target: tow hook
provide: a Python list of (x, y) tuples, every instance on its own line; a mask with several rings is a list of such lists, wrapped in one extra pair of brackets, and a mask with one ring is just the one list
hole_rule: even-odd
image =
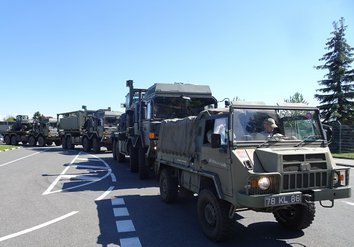
[(319, 201), (319, 203), (322, 207), (327, 208), (332, 208), (334, 205), (334, 200), (333, 199), (328, 201), (332, 202), (331, 203), (331, 205), (325, 205), (321, 202), (323, 201)]

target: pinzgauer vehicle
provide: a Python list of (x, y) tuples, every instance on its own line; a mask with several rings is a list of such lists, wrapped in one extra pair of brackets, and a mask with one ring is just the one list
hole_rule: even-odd
[(85, 152), (90, 152), (92, 149), (95, 153), (99, 152), (102, 146), (107, 148), (108, 150), (112, 150), (111, 135), (114, 131), (117, 131), (117, 123), (121, 112), (113, 111), (110, 108), (97, 110), (87, 110), (86, 106), (83, 106), (83, 110), (57, 114), (57, 118), (59, 123), (59, 133), (61, 140), (63, 149), (74, 149), (75, 145), (82, 145)]
[(179, 190), (185, 189), (198, 195), (197, 208), (198, 216), (202, 231), (209, 238), (215, 241), (223, 240), (232, 234), (235, 212), (243, 210), (272, 213), (279, 224), (287, 228), (297, 230), (307, 228), (314, 221), (316, 200), (322, 207), (333, 207), (335, 199), (348, 198), (351, 194), (349, 183), (349, 169), (337, 167), (328, 147), (330, 132), (326, 132), (321, 124), (318, 109), (304, 105), (283, 105), (271, 106), (259, 104), (248, 104), (236, 102), (225, 108), (205, 110), (195, 117), (166, 120), (161, 123), (155, 168), (156, 172), (159, 176), (161, 198), (167, 203), (176, 200)]
[(130, 168), (132, 172), (139, 172), (139, 178), (147, 178), (151, 170), (153, 174), (156, 153), (156, 148), (159, 137), (159, 129), (161, 121), (165, 119), (177, 117), (181, 118), (192, 115), (196, 115), (207, 107), (217, 107), (217, 100), (212, 96), (209, 86), (178, 83), (166, 84), (168, 83), (157, 83), (147, 89), (137, 89), (133, 87), (133, 81), (128, 80), (126, 84), (129, 89), (124, 106), (126, 109), (125, 113), (121, 116), (119, 127), (119, 131), (114, 135), (113, 140), (114, 145), (113, 154), (114, 158), (122, 161), (126, 155), (130, 155)]
[(12, 125), (10, 129), (4, 133), (4, 140), (7, 145), (18, 145), (19, 141), (24, 145), (28, 144), (31, 146), (36, 146), (38, 142), (38, 146), (52, 145), (53, 141), (56, 145), (60, 145), (60, 140), (57, 129), (56, 124), (56, 120), (52, 118), (44, 117), (40, 119), (29, 120), (28, 115), (17, 115), (16, 118), (16, 122)]

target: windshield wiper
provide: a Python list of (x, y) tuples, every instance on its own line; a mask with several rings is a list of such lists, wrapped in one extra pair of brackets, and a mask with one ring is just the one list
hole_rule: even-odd
[(279, 135), (275, 134), (270, 137), (268, 137), (266, 141), (258, 145), (258, 148), (262, 147), (264, 145), (269, 143), (269, 141), (277, 142), (282, 140), (284, 137), (283, 135)]
[(320, 135), (311, 135), (307, 137), (303, 140), (294, 146), (294, 147), (298, 147), (307, 142), (312, 141), (316, 141), (322, 138), (321, 137)]

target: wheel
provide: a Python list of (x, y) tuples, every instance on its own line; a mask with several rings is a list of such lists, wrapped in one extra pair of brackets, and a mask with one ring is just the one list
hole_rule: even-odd
[(29, 142), (27, 141), (22, 141), (22, 144), (25, 145)]
[(197, 207), (198, 218), (203, 232), (208, 238), (216, 242), (219, 242), (225, 240), (231, 236), (233, 232), (233, 228), (234, 220), (229, 218), (230, 205), (228, 202), (221, 200), (209, 189), (203, 189), (200, 193), (198, 198)]
[(84, 137), (82, 142), (83, 148), (84, 151), (86, 152), (90, 152), (91, 150), (91, 143), (89, 139), (87, 138), (89, 137)]
[(18, 145), (17, 137), (16, 136), (12, 136), (11, 139), (11, 145), (15, 145), (14, 146)]
[(58, 140), (54, 141), (54, 142), (56, 146), (60, 146), (61, 145), (61, 141), (59, 140)]
[(95, 136), (92, 140), (92, 149), (94, 153), (99, 153), (100, 151), (100, 142), (98, 138), (96, 137)]
[(125, 161), (125, 155), (121, 153), (118, 153), (118, 162), (120, 163)]
[(130, 153), (130, 168), (131, 172), (135, 172), (134, 173), (138, 172), (138, 148), (132, 147), (131, 146)]
[(42, 147), (45, 146), (46, 142), (45, 138), (43, 136), (39, 136), (38, 139), (38, 146)]
[(4, 141), (6, 145), (10, 145), (11, 143), (11, 139), (9, 135), (5, 135), (4, 140)]
[(147, 159), (145, 155), (145, 149), (141, 147), (139, 147), (138, 152), (138, 160), (139, 166), (138, 170), (139, 176), (140, 179), (144, 179), (148, 178), (149, 174), (148, 166), (147, 161)]
[(114, 161), (115, 160), (117, 160), (116, 144), (116, 143), (115, 139), (114, 141), (113, 139), (113, 148), (112, 153)]
[(53, 144), (53, 142), (51, 141), (47, 141), (46, 144), (48, 146), (52, 146)]
[(160, 192), (160, 196), (162, 200), (168, 203), (170, 203), (176, 201), (178, 197), (178, 181), (177, 177), (173, 177), (171, 173), (168, 169), (162, 169), (159, 179)]
[(31, 147), (36, 146), (37, 142), (36, 138), (35, 137), (31, 135), (28, 140), (29, 146), (33, 146)]
[(294, 230), (301, 230), (306, 228), (311, 225), (314, 219), (315, 215), (315, 204), (312, 202), (306, 202), (308, 203), (288, 206), (289, 207), (279, 209), (273, 212), (273, 214), (278, 223), (283, 226), (289, 229)]
[(71, 136), (67, 136), (66, 139), (66, 143), (67, 149), (71, 150), (74, 149), (74, 143), (73, 145)]
[(68, 148), (65, 136), (64, 135), (61, 139), (62, 148), (65, 150), (69, 149)]

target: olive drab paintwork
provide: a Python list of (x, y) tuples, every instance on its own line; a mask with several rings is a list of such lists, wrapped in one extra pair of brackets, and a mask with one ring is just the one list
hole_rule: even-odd
[(114, 158), (122, 161), (125, 156), (130, 156), (130, 168), (132, 172), (138, 172), (140, 178), (146, 178), (153, 172), (156, 156), (156, 147), (160, 138), (159, 133), (161, 121), (165, 119), (195, 115), (209, 106), (217, 107), (217, 100), (213, 97), (209, 86), (179, 83), (156, 83), (146, 89), (134, 88), (133, 81), (129, 80), (125, 84), (129, 88), (129, 92), (126, 97), (126, 101), (123, 105), (127, 111), (120, 117), (119, 131), (115, 133), (112, 137), (114, 145), (113, 154)]
[(28, 144), (31, 146), (35, 146), (38, 144), (39, 146), (52, 145), (54, 142), (56, 145), (60, 145), (60, 140), (57, 129), (57, 123), (55, 119), (48, 117), (43, 117), (39, 119), (29, 119), (27, 115), (17, 115), (16, 118), (16, 122), (13, 123), (9, 130), (4, 133), (4, 140), (7, 145), (18, 145), (20, 142), (24, 145)]
[(89, 110), (88, 111), (84, 105), (82, 110), (57, 114), (57, 118), (59, 123), (59, 134), (61, 139), (62, 145), (64, 149), (73, 149), (75, 145), (82, 145), (85, 152), (90, 152), (91, 150), (94, 152), (100, 152), (101, 147), (105, 147), (109, 150), (112, 150), (111, 134), (117, 130), (119, 117), (122, 113), (109, 109)]
[[(273, 213), (279, 224), (292, 229), (303, 229), (309, 226), (314, 218), (315, 210), (314, 201), (320, 201), (321, 205), (332, 207), (336, 199), (351, 197), (351, 190), (349, 183), (349, 168), (337, 168), (328, 147), (326, 134), (320, 121), (318, 109), (304, 105), (294, 104), (271, 106), (255, 103), (233, 102), (229, 107), (202, 111), (198, 116), (179, 119), (171, 119), (162, 121), (155, 165), (156, 174), (160, 175), (160, 192), (163, 200), (170, 202), (170, 198), (176, 198), (176, 191), (183, 188), (199, 195), (198, 202), (198, 216), (203, 231), (207, 237), (215, 241), (224, 240), (232, 222), (225, 220), (228, 214), (232, 218), (233, 212), (246, 209)], [(330, 201), (326, 205), (321, 202)], [(220, 222), (217, 225), (210, 222)]]

